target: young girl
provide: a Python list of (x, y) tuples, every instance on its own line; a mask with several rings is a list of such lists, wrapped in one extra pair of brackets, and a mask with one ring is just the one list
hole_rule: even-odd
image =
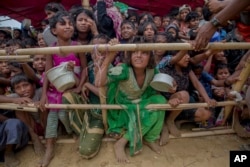
[(138, 27), (138, 35), (140, 35), (144, 37), (145, 41), (145, 42), (152, 43), (153, 43), (154, 37), (155, 36), (157, 32), (157, 28), (154, 23), (155, 22), (149, 22), (147, 21), (145, 22)]
[[(72, 133), (69, 123), (68, 116), (65, 111), (61, 110), (50, 110), (48, 115), (46, 131), (46, 151), (44, 156), (39, 165), (43, 167), (48, 165), (53, 157), (54, 153), (54, 147), (55, 141), (57, 134), (58, 118), (63, 123), (68, 133)], [(57, 66), (63, 63), (67, 62), (67, 69), (73, 71), (78, 78), (81, 74), (81, 79), (80, 83), (77, 88), (70, 91), (74, 92), (79, 93), (84, 82), (86, 78), (86, 57), (81, 54), (68, 53), (70, 54), (61, 54), (63, 55), (53, 54), (46, 57), (46, 72), (53, 67)], [(74, 30), (73, 23), (68, 13), (66, 12), (58, 12), (55, 16), (50, 19), (50, 24), (51, 32), (57, 37), (57, 41), (52, 46), (58, 46), (63, 47), (61, 46), (77, 45), (78, 43), (71, 40)], [(44, 78), (43, 91), (41, 100), (42, 110), (45, 111), (45, 103), (49, 102), (50, 103), (62, 104), (62, 94), (53, 87), (49, 87), (49, 83), (46, 76)]]
[[(197, 78), (194, 73), (191, 69), (189, 65), (189, 61), (190, 57), (187, 51), (179, 51), (173, 56), (167, 56), (165, 63), (165, 67), (161, 68), (160, 71), (167, 74), (171, 76), (175, 79), (176, 85), (176, 90), (170, 93), (163, 93), (166, 99), (169, 99), (169, 104), (173, 107), (175, 107), (182, 103), (189, 103), (189, 94), (187, 91), (189, 87), (189, 82), (190, 80), (194, 87), (199, 93), (206, 103), (212, 106), (216, 105), (216, 101), (210, 99), (207, 94), (204, 88)], [(209, 119), (211, 115), (211, 110), (204, 108), (199, 108), (192, 110), (184, 110), (172, 111), (166, 119), (165, 124), (163, 128), (160, 141), (160, 145), (165, 145), (168, 141), (168, 131), (175, 136), (180, 136), (181, 134), (177, 128), (175, 124), (175, 120), (180, 114), (182, 112), (183, 119), (188, 120), (186, 119), (190, 119), (193, 121), (198, 122)]]
[[(102, 118), (102, 112), (100, 109), (96, 109), (84, 110), (77, 109), (69, 111), (70, 123), (72, 128), (76, 134), (80, 136), (79, 141), (79, 152), (81, 156), (87, 159), (93, 158), (99, 151), (102, 142), (102, 138), (104, 133), (104, 128)], [(63, 94), (63, 103), (70, 104), (86, 104), (84, 103), (93, 104), (100, 104), (99, 94), (99, 90), (94, 84), (96, 74), (100, 67), (103, 61), (107, 54), (107, 52), (103, 52), (93, 51), (92, 55), (92, 61), (88, 63), (88, 81), (84, 85), (82, 91), (82, 96), (78, 94), (69, 92)], [(110, 40), (105, 34), (100, 34), (92, 38), (92, 45), (107, 44)]]
[[(113, 133), (121, 135), (119, 139), (114, 145), (115, 153), (118, 162), (124, 163), (129, 162), (125, 152), (125, 146), (129, 141), (130, 147), (130, 154), (134, 155), (140, 152), (142, 148), (142, 142), (149, 146), (154, 152), (160, 153), (161, 151), (156, 141), (159, 136), (163, 123), (165, 112), (163, 111), (157, 111), (153, 112), (145, 109), (145, 106), (149, 104), (163, 104), (167, 102), (164, 97), (156, 93), (149, 85), (157, 71), (154, 67), (155, 63), (154, 62), (153, 53), (149, 51), (144, 52), (142, 51), (133, 51), (127, 53), (127, 60), (126, 64), (122, 64), (109, 70), (108, 69), (109, 64), (113, 61), (115, 54), (113, 53), (106, 57), (96, 77), (95, 83), (99, 88), (108, 84), (107, 103), (112, 104), (125, 104), (127, 108), (119, 111), (109, 110), (108, 113), (108, 134)], [(139, 41), (136, 37), (134, 43), (141, 43), (146, 41), (140, 39)]]
[(73, 39), (79, 42), (84, 45), (89, 44), (92, 39), (92, 37), (98, 35), (98, 32), (96, 24), (93, 13), (90, 11), (81, 7), (72, 12), (71, 14), (73, 18), (75, 27), (75, 33), (73, 37)]

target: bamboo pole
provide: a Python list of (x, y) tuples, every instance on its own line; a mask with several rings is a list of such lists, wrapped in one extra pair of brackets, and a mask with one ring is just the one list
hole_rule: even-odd
[(0, 109), (14, 110), (19, 111), (34, 112), (38, 112), (38, 108), (26, 106), (23, 106), (11, 103), (0, 103)]
[[(191, 44), (187, 43), (148, 43), (144, 44), (119, 44), (111, 46), (106, 44), (102, 44), (97, 46), (97, 50), (100, 51), (129, 51), (144, 50), (148, 51), (155, 50), (192, 50), (194, 49)], [(71, 46), (55, 47), (35, 48), (17, 49), (14, 54), (23, 55), (27, 55), (42, 54), (46, 55), (51, 54), (64, 54), (73, 52), (75, 53), (92, 52), (96, 46), (97, 45), (79, 45), (75, 46)], [(245, 42), (237, 43), (229, 42), (231, 43), (222, 43), (219, 42), (215, 43), (209, 43), (205, 49), (223, 50), (226, 49), (250, 49), (250, 43)], [(0, 55), (6, 55), (6, 54), (5, 50), (0, 50)]]
[(233, 134), (236, 132), (232, 129), (224, 129), (222, 130), (217, 130), (207, 131), (193, 132), (183, 133), (182, 132), (181, 137), (175, 137), (171, 135), (170, 136), (169, 138), (171, 139), (178, 138), (184, 138), (199, 137), (205, 136), (218, 135)]
[(18, 56), (14, 55), (11, 55), (7, 56), (0, 56), (0, 60), (19, 60), (26, 59), (30, 59), (30, 55), (22, 55)]
[[(248, 58), (248, 62), (247, 60), (245, 67), (242, 70), (239, 77), (239, 81), (238, 81), (234, 84), (232, 86), (232, 90), (239, 92), (243, 89), (242, 88), (244, 85), (250, 74), (250, 61)], [(223, 121), (222, 120), (222, 125), (225, 125), (226, 121), (232, 110), (233, 106), (225, 106)]]
[(232, 129), (232, 127), (230, 126), (217, 126), (219, 127), (205, 128), (192, 128), (192, 131), (196, 131), (194, 132), (199, 131), (206, 131), (217, 130), (228, 129)]
[[(65, 104), (46, 104), (45, 107), (51, 109), (94, 109), (92, 108), (99, 109), (110, 109), (117, 110), (126, 109), (126, 107), (125, 105), (121, 105), (101, 104), (69, 104), (71, 105)], [(186, 104), (181, 104), (176, 107), (172, 107), (168, 104), (151, 104), (146, 106), (146, 109), (151, 110), (171, 110), (169, 111), (184, 109), (190, 109), (202, 107), (208, 107), (208, 104), (206, 103), (188, 103)], [(9, 103), (0, 103), (0, 109), (8, 109), (9, 105), (10, 106), (14, 109), (19, 110), (23, 110), (27, 108), (28, 109), (32, 112), (36, 112), (38, 110), (35, 108), (34, 104), (29, 104), (26, 106), (21, 106), (17, 104)], [(244, 101), (237, 102), (233, 101), (227, 101), (223, 102), (218, 102), (216, 106), (218, 107), (221, 106), (235, 105), (242, 104), (246, 104), (246, 102)]]
[[(99, 93), (100, 103), (102, 104), (106, 104), (106, 100), (107, 88), (105, 87), (100, 87), (99, 89)], [(102, 109), (102, 115), (103, 123), (105, 132), (105, 134), (108, 128), (107, 119), (107, 109)]]

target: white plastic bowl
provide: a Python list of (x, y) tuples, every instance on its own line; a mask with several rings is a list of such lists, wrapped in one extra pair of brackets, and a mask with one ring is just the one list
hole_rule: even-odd
[(173, 86), (173, 82), (174, 80), (170, 75), (162, 73), (157, 73), (159, 74), (156, 74), (150, 84), (151, 87), (156, 90), (162, 92), (168, 92), (170, 88), (174, 87)]
[(74, 87), (74, 86), (76, 82), (74, 77), (74, 73), (72, 71), (68, 71), (67, 68), (67, 63), (63, 63), (65, 64), (62, 64), (53, 68), (52, 68), (46, 72), (47, 77), (51, 84), (55, 86), (55, 87), (58, 91), (63, 92), (66, 90), (71, 88)]

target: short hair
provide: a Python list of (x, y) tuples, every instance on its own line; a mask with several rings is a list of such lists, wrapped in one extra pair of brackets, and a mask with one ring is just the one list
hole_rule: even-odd
[(192, 11), (190, 12), (186, 15), (185, 22), (189, 22), (193, 19), (198, 19), (199, 18), (199, 14), (196, 12)]
[(53, 2), (49, 2), (51, 3), (46, 4), (44, 10), (48, 11), (52, 11), (52, 12), (56, 13), (60, 11), (66, 11), (64, 7), (61, 3)]
[(229, 70), (229, 74), (230, 72), (228, 64), (220, 63), (216, 65), (214, 71), (214, 75), (216, 75), (218, 71), (218, 70), (226, 68)]
[(12, 77), (11, 80), (11, 86), (14, 90), (15, 85), (16, 85), (22, 82), (27, 82), (31, 84), (35, 84), (35, 82), (29, 78), (23, 73), (19, 73), (21, 74), (18, 74)]
[(58, 12), (51, 18), (49, 20), (50, 29), (56, 28), (56, 24), (59, 22), (63, 22), (61, 23), (65, 22), (63, 18), (63, 17), (67, 17), (73, 24), (73, 21), (68, 12), (64, 11), (59, 11), (61, 12)]
[[(150, 54), (150, 58), (149, 63), (147, 67), (148, 68), (152, 69), (153, 68), (157, 65), (156, 64), (154, 59), (154, 55), (152, 50), (148, 51)], [(132, 52), (133, 53), (137, 51), (128, 51), (126, 52), (125, 53), (125, 63), (129, 65), (130, 66), (132, 66), (131, 61)], [(141, 36), (138, 36), (134, 38), (133, 39), (130, 43), (137, 44), (142, 44), (146, 43), (145, 39)]]
[(134, 23), (128, 20), (124, 20), (121, 24), (121, 28), (124, 24), (128, 24), (131, 25), (132, 29), (134, 29), (135, 31), (136, 28)]
[(7, 41), (6, 46), (8, 47), (9, 46), (13, 46), (18, 45), (22, 48), (25, 48), (25, 46), (23, 42), (19, 39), (11, 39)]
[(106, 35), (101, 33), (99, 34), (94, 36), (91, 41), (93, 41), (95, 39), (102, 39), (106, 41), (107, 44), (110, 40), (110, 38)]

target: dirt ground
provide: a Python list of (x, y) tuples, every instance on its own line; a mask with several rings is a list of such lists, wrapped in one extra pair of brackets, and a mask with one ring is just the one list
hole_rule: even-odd
[[(167, 145), (163, 147), (163, 151), (161, 155), (159, 155), (153, 152), (146, 146), (144, 146), (142, 153), (133, 157), (129, 157), (130, 163), (125, 165), (118, 164), (114, 156), (113, 146), (114, 142), (103, 141), (101, 149), (97, 156), (90, 160), (83, 159), (76, 151), (76, 144), (57, 144), (56, 155), (53, 159), (49, 166), (52, 167), (116, 167), (124, 166), (131, 167), (202, 167), (229, 167), (229, 150), (238, 150), (240, 145), (246, 143), (250, 143), (250, 139), (244, 139), (240, 138), (235, 134), (227, 134), (225, 135), (218, 135), (202, 137), (188, 138), (171, 139)], [(18, 153), (17, 155), (21, 162), (20, 167), (35, 167), (40, 158), (34, 154), (33, 150), (32, 145), (28, 145), (25, 149)], [(127, 155), (129, 150), (127, 148)], [(2, 163), (0, 167), (4, 166)]]

